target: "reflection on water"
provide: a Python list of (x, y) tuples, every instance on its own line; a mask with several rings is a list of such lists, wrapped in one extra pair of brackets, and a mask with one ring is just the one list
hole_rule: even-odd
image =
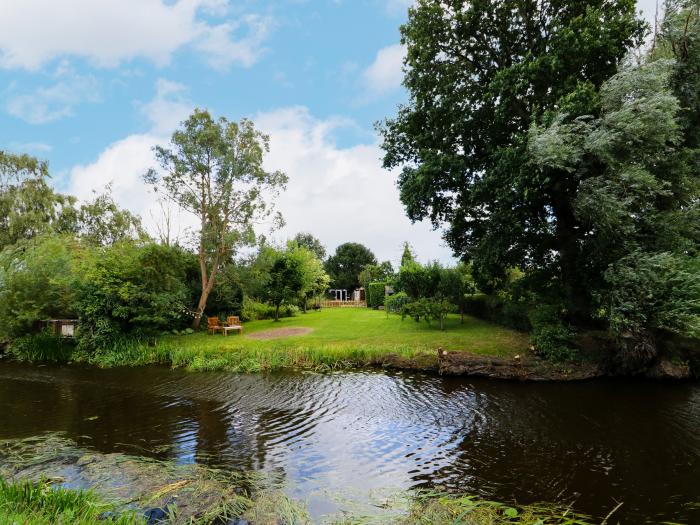
[(82, 445), (104, 452), (122, 452), (174, 458), (181, 462), (203, 462), (234, 469), (262, 469), (283, 474), (290, 482), (292, 495), (308, 501), (315, 516), (336, 509), (327, 494), (339, 492), (363, 499), (374, 489), (436, 486), (526, 503), (536, 501), (574, 501), (578, 510), (600, 515), (622, 501), (624, 523), (666, 520), (700, 524), (700, 509), (682, 505), (700, 501), (700, 387), (696, 385), (622, 382), (592, 382), (573, 384), (526, 384), (437, 377), (414, 374), (361, 372), (318, 374), (233, 375), (224, 373), (190, 373), (159, 368), (96, 370), (92, 369), (33, 367), (0, 363), (0, 439), (25, 437), (45, 431), (63, 431)]

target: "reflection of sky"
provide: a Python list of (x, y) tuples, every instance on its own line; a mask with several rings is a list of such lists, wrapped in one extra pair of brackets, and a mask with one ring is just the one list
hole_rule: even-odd
[(381, 495), (414, 486), (436, 486), (518, 502), (576, 498), (577, 507), (592, 512), (609, 509), (612, 498), (625, 501), (625, 513), (676, 512), (673, 502), (695, 499), (700, 473), (695, 467), (700, 456), (700, 388), (696, 385), (672, 385), (649, 383), (597, 382), (574, 384), (525, 384), (401, 374), (364, 373), (244, 375), (193, 373), (154, 368), (97, 370), (34, 368), (4, 363), (0, 365), (0, 440), (59, 430), (93, 450), (171, 457), (182, 463), (200, 462), (233, 470), (263, 470), (285, 479), (290, 496), (307, 502), (314, 517), (344, 509), (366, 508)]

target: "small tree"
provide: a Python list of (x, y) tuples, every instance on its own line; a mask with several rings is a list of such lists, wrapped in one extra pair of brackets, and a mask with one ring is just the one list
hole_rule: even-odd
[[(244, 119), (239, 123), (230, 122), (224, 118), (214, 120), (206, 110), (197, 109), (172, 136), (170, 147), (155, 147), (155, 155), (163, 171), (163, 176), (151, 168), (144, 179), (183, 208), (198, 217), (200, 222), (197, 242), (202, 290), (194, 315), (193, 328), (198, 329), (209, 296), (215, 284), (217, 273), (230, 258), (235, 248), (244, 244), (252, 244), (255, 237), (252, 225), (257, 221), (270, 216), (273, 210), (269, 198), (285, 188), (288, 177), (280, 171), (268, 172), (263, 167), (264, 154), (269, 151), (269, 137), (256, 130), (251, 120)], [(281, 215), (277, 220), (281, 225)]]
[(269, 279), (265, 285), (266, 296), (269, 301), (275, 308), (275, 321), (279, 321), (279, 311), (282, 304), (295, 301), (302, 294), (305, 284), (303, 263), (301, 259), (295, 256), (292, 252), (287, 251), (285, 252), (278, 252), (269, 273)]
[(302, 286), (299, 292), (302, 310), (306, 313), (308, 301), (323, 294), (327, 290), (330, 280), (330, 278), (325, 271), (321, 262), (316, 253), (305, 247), (297, 245), (293, 240), (288, 247), (289, 256), (297, 260), (299, 263), (302, 274)]

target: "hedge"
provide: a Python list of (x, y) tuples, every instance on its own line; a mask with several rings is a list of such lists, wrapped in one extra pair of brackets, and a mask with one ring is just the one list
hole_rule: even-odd
[(384, 305), (385, 293), (386, 282), (370, 282), (366, 291), (367, 306), (370, 308), (377, 308), (380, 306)]

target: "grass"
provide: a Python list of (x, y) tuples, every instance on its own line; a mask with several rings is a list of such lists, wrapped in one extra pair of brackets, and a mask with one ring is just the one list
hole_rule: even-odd
[[(527, 335), (467, 316), (462, 323), (458, 315), (447, 317), (444, 330), (395, 315), (387, 316), (385, 312), (363, 308), (337, 308), (311, 312), (278, 321), (264, 320), (245, 323), (245, 335), (210, 335), (204, 332), (187, 335), (165, 335), (155, 340), (120, 339), (110, 347), (89, 354), (79, 351), (59, 338), (42, 334), (22, 338), (11, 345), (9, 354), (17, 360), (39, 363), (85, 362), (102, 367), (133, 366), (160, 364), (202, 371), (222, 370), (241, 373), (295, 369), (332, 370), (383, 365), (389, 360), (418, 368), (437, 368), (437, 348), (485, 356), (509, 357), (526, 351), (528, 344)], [(311, 333), (265, 340), (248, 337), (258, 332), (286, 328), (309, 328)]]
[[(435, 364), (437, 348), (480, 355), (508, 357), (526, 351), (528, 339), (524, 334), (469, 317), (462, 323), (457, 315), (447, 318), (445, 330), (409, 319), (403, 321), (396, 315), (387, 316), (383, 311), (359, 308), (342, 308), (311, 312), (277, 322), (267, 320), (245, 323), (245, 335), (211, 335), (204, 333), (176, 336), (164, 336), (151, 345), (127, 341), (107, 351), (99, 352), (87, 359), (92, 363), (103, 367), (165, 364), (197, 370), (225, 370), (235, 372), (255, 372), (297, 368), (310, 369), (336, 369), (378, 365), (384, 363), (389, 354), (430, 366)], [(275, 339), (262, 340), (250, 338), (250, 334), (274, 328), (312, 328), (312, 333)]]
[(90, 491), (76, 491), (53, 487), (45, 480), (34, 482), (28, 480), (8, 482), (0, 477), (0, 525), (20, 524), (29, 525), (63, 524), (92, 525), (99, 522), (108, 525), (134, 525), (144, 523), (140, 516), (133, 513), (122, 513), (116, 516), (111, 516), (112, 506), (102, 502)]

